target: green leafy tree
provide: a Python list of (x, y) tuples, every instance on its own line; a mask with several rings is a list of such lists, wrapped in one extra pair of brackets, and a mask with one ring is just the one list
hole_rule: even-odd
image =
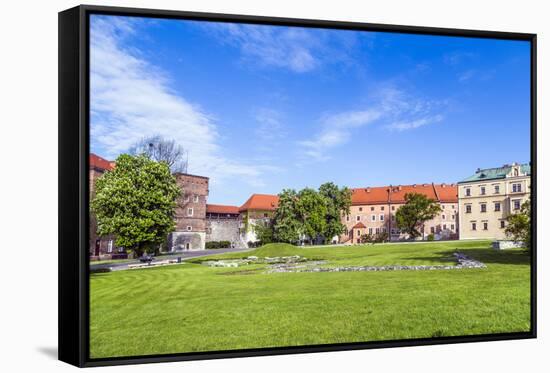
[(267, 221), (262, 221), (255, 223), (253, 227), (256, 237), (261, 244), (265, 244), (274, 242), (274, 229), (273, 222), (269, 220), (265, 220)]
[(322, 195), (312, 188), (304, 188), (298, 194), (298, 199), (296, 205), (297, 213), (301, 226), (299, 230), (300, 234), (305, 236), (312, 240), (325, 232), (327, 223), (326, 219), (327, 213), (327, 205), (326, 200)]
[(325, 243), (329, 242), (332, 238), (332, 237), (341, 235), (345, 230), (345, 226), (341, 220), (341, 216), (349, 215), (351, 203), (351, 190), (346, 187), (340, 188), (335, 184), (331, 182), (323, 183), (319, 188), (319, 194), (324, 197), (327, 211), (325, 217), (326, 223), (325, 228), (322, 234), (325, 238)]
[(514, 241), (518, 242), (522, 242), (527, 249), (531, 249), (531, 204), (529, 199), (522, 204), (519, 212), (514, 214), (509, 215), (506, 219), (507, 221), (507, 225), (505, 229), (505, 234)]
[(175, 229), (175, 217), (176, 202), (181, 192), (169, 167), (165, 162), (155, 162), (145, 155), (135, 156), (124, 154), (116, 158), (116, 167), (99, 178), (96, 183), (95, 194), (91, 203), (91, 208), (97, 219), (97, 229), (99, 235), (115, 235), (117, 245), (131, 250), (138, 255), (150, 250), (164, 241), (167, 235)]
[(411, 238), (415, 238), (421, 235), (420, 228), (427, 221), (434, 218), (441, 210), (440, 205), (434, 200), (429, 198), (422, 194), (416, 193), (407, 193), (405, 196), (406, 203), (397, 210), (396, 215), (396, 222), (398, 227), (408, 233)]
[(301, 223), (299, 218), (297, 209), (298, 195), (296, 191), (292, 189), (284, 189), (279, 195), (279, 200), (277, 208), (274, 215), (274, 237), (276, 241), (281, 242), (295, 243), (299, 240), (300, 236)]

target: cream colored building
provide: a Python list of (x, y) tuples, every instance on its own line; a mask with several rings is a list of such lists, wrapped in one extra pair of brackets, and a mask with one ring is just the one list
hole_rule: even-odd
[(530, 198), (531, 178), (530, 179), (531, 169), (529, 164), (513, 164), (497, 168), (483, 169), (478, 169), (475, 174), (458, 183), (459, 217), (459, 239), (505, 239), (506, 217), (520, 210), (522, 203)]

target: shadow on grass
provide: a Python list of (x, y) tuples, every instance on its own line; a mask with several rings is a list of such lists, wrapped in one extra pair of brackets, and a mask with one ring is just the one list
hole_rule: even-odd
[[(531, 257), (528, 251), (521, 249), (500, 250), (496, 250), (492, 248), (462, 248), (456, 250), (469, 256), (486, 264), (502, 264), (525, 265), (529, 265), (531, 261)], [(442, 252), (442, 255), (447, 255), (452, 256), (455, 251), (449, 251), (445, 252)]]
[(504, 264), (525, 265), (529, 265), (531, 260), (529, 252), (520, 249), (502, 250), (496, 250), (492, 248), (458, 248), (455, 250), (450, 250), (439, 252), (439, 256), (412, 257), (408, 257), (405, 259), (409, 260), (430, 261), (439, 262), (443, 264), (458, 264), (456, 259), (453, 254), (456, 252), (460, 252), (472, 258), (487, 264)]

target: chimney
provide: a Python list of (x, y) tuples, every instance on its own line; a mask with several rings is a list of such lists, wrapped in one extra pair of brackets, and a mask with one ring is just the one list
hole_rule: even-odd
[(442, 188), (445, 188), (446, 186), (445, 182), (444, 184), (443, 182), (441, 185)]
[(477, 168), (476, 173), (478, 173), (482, 170), (480, 168)]
[(413, 188), (416, 188), (417, 185), (415, 184), (413, 184)]
[(399, 192), (400, 191), (402, 190), (402, 186), (400, 184), (398, 187)]
[(366, 190), (367, 193), (370, 193), (370, 187), (367, 187)]

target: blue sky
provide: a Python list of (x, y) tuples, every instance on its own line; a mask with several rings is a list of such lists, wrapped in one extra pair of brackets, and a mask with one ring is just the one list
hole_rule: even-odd
[(458, 181), (472, 174), (476, 168), (494, 167), (513, 162), (529, 162), (530, 84), (529, 42), (371, 32), (299, 28), (92, 15), (91, 23), (91, 151), (112, 160), (141, 138), (158, 134), (175, 140), (189, 151), (189, 173), (211, 177), (209, 203), (241, 205), (252, 193), (278, 193), (284, 188), (317, 187), (326, 180), (351, 187)]

